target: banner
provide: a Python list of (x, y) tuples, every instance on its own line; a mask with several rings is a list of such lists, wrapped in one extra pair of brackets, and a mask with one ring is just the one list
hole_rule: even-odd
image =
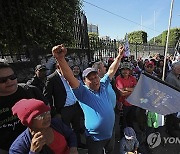
[(124, 47), (125, 45), (125, 49), (124, 56), (126, 57), (130, 57), (130, 51), (128, 39), (128, 34), (126, 34), (125, 39), (125, 43)]
[(164, 115), (166, 115), (178, 112), (180, 111), (180, 90), (176, 88), (169, 85), (163, 81), (152, 76), (142, 73), (139, 80), (131, 95), (127, 98), (127, 100), (129, 103), (144, 109)]

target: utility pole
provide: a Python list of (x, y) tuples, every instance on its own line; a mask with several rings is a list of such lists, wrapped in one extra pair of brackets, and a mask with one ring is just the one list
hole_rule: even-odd
[(170, 13), (169, 20), (168, 29), (166, 43), (165, 54), (164, 59), (164, 63), (163, 72), (162, 79), (164, 82), (165, 74), (166, 60), (167, 56), (168, 44), (169, 40), (170, 28), (171, 28), (172, 14), (173, 8), (174, 0), (171, 1)]
[(154, 10), (154, 45), (156, 44), (155, 40), (156, 42), (155, 32), (155, 28), (156, 24), (155, 26), (156, 19), (155, 21), (156, 13)]
[(141, 16), (141, 32), (142, 30), (142, 14)]

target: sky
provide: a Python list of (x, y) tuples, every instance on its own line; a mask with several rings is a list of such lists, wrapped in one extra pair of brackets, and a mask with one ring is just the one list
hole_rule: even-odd
[[(99, 31), (99, 36), (110, 36), (111, 39), (123, 39), (126, 33), (130, 33), (136, 31), (142, 30), (146, 32), (148, 36), (148, 40), (160, 34), (164, 31), (168, 29), (171, 4), (171, 0), (83, 0), (83, 6), (82, 8), (85, 13), (89, 24), (98, 25)], [(172, 17), (171, 28), (180, 28), (180, 0), (174, 0), (173, 10), (172, 13)]]

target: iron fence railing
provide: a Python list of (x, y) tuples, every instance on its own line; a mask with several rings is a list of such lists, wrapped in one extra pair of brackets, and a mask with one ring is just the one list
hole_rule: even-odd
[[(123, 41), (119, 41), (114, 39), (115, 40), (105, 40), (97, 38), (98, 39), (93, 38), (89, 40), (90, 47), (91, 53), (91, 59), (95, 60), (93, 61), (99, 60), (108, 61), (106, 60), (110, 57), (114, 58), (116, 56), (119, 45), (124, 44), (124, 42)], [(147, 44), (129, 43), (130, 51), (131, 51), (131, 55), (133, 55), (136, 59), (140, 57), (143, 58), (148, 58), (148, 57), (153, 55), (157, 53), (164, 55), (165, 48), (166, 47), (162, 46)], [(173, 54), (174, 52), (174, 47), (168, 47), (168, 52), (169, 54)]]

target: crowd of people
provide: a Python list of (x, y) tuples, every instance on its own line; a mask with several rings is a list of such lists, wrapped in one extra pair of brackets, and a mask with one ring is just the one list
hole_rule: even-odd
[[(45, 65), (37, 65), (35, 69), (35, 74), (33, 78), (28, 80), (27, 83), (18, 83), (16, 73), (11, 65), (1, 62), (0, 65), (0, 154), (32, 153), (77, 154), (79, 148), (86, 148), (89, 154), (114, 154), (115, 140), (115, 113), (122, 113), (119, 123), (121, 126), (120, 148), (118, 153), (123, 154), (130, 152), (135, 153), (142, 152), (140, 143), (144, 142), (139, 132), (145, 133), (146, 138), (149, 133), (155, 132), (155, 130), (165, 125), (167, 131), (171, 136), (180, 137), (180, 112), (166, 116), (166, 121), (164, 124), (163, 116), (157, 113), (145, 110), (129, 103), (126, 99), (133, 91), (137, 83), (142, 72), (145, 72), (162, 80), (164, 61), (164, 57), (159, 54), (144, 60), (140, 59), (135, 59), (127, 57), (123, 57), (125, 48), (122, 46), (119, 47), (117, 57), (114, 58), (110, 57), (107, 64), (102, 61), (93, 62), (89, 67), (82, 71), (79, 66), (75, 65), (71, 67), (69, 66), (66, 58), (67, 48), (63, 44), (52, 47), (52, 55), (56, 60), (54, 72), (50, 72)], [(180, 90), (180, 61), (172, 62), (170, 58), (167, 58), (165, 72), (165, 81)], [(86, 138), (85, 142), (82, 141), (82, 135)]]

